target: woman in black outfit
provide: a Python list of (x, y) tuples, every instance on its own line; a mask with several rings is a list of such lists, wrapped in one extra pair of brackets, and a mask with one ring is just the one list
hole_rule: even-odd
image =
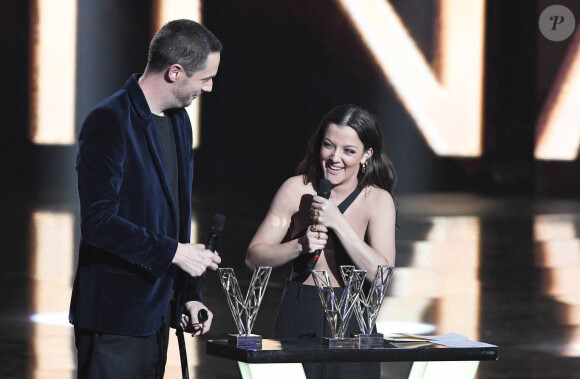
[[(277, 267), (292, 261), (292, 273), (286, 284), (275, 326), (274, 337), (319, 338), (323, 336), (330, 336), (323, 309), (307, 265), (312, 259), (316, 250), (323, 250), (314, 268), (326, 270), (339, 298), (343, 285), (339, 269), (341, 265), (352, 265), (367, 271), (367, 280), (372, 281), (378, 265), (395, 265), (395, 240), (396, 208), (392, 193), (396, 178), (394, 167), (383, 151), (381, 131), (376, 118), (369, 112), (355, 105), (342, 105), (331, 110), (322, 120), (315, 134), (311, 137), (305, 157), (297, 169), (297, 175), (286, 180), (276, 194), (268, 212), (248, 247), (246, 262), (251, 269), (263, 265)], [(307, 378), (380, 378), (380, 363), (303, 363)], [(331, 182), (331, 192), (329, 200), (317, 195), (317, 184), (322, 177)], [(347, 332), (360, 330), (353, 316)]]

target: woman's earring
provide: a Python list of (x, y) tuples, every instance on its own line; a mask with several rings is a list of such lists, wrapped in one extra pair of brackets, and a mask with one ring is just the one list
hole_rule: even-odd
[(361, 168), (362, 174), (365, 174), (366, 173), (367, 163), (366, 161), (362, 163), (362, 170)]

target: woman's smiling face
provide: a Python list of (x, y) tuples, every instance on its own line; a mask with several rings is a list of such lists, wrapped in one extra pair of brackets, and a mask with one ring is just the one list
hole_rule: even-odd
[(358, 136), (355, 130), (348, 126), (339, 125), (331, 123), (327, 126), (320, 150), (320, 158), (323, 171), (324, 177), (330, 181), (333, 187), (341, 184), (356, 185), (358, 172), (361, 163), (365, 162), (372, 154), (372, 149), (365, 150), (362, 142)]

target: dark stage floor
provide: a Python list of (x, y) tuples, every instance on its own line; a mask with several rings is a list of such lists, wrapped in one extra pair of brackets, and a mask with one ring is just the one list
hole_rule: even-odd
[[(410, 332), (436, 334), (454, 332), (499, 346), (499, 361), (480, 363), (478, 378), (567, 378), (580, 377), (580, 214), (580, 202), (568, 200), (543, 200), (519, 198), (487, 198), (466, 194), (429, 194), (400, 196), (397, 266), (387, 300), (381, 311), (379, 327), (384, 332)], [(0, 378), (71, 378), (75, 376), (74, 347), (71, 328), (66, 322), (78, 235), (78, 213), (75, 196), (62, 196), (60, 201), (33, 205), (13, 202), (2, 202), (2, 216), (0, 259), (0, 291), (2, 302), (0, 316)], [(230, 195), (198, 195), (193, 198), (198, 234), (203, 242), (212, 213), (220, 211), (226, 215), (226, 228), (217, 247), (223, 258), (223, 267), (234, 267), (244, 293), (251, 274), (243, 265), (245, 248), (268, 206), (269, 198), (251, 203)], [(209, 273), (204, 288), (206, 302), (216, 315), (212, 331), (202, 338), (188, 339), (192, 378), (239, 378), (239, 372), (235, 363), (205, 355), (204, 339), (221, 339), (236, 329), (216, 274)], [(266, 337), (270, 335), (287, 268), (274, 269), (253, 331)], [(179, 361), (175, 338), (172, 338), (166, 378), (180, 378)], [(383, 365), (383, 378), (405, 378), (409, 363)]]

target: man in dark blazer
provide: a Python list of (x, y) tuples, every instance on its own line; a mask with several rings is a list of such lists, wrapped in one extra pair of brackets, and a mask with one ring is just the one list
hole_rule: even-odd
[(203, 92), (210, 92), (218, 69), (222, 45), (211, 32), (199, 24), (189, 20), (176, 20), (165, 25), (151, 40), (147, 65), (143, 74), (131, 76), (122, 89), (96, 106), (87, 116), (80, 131), (76, 163), (81, 215), (81, 240), (69, 318), (75, 329), (75, 343), (78, 353), (78, 376), (84, 378), (162, 378), (165, 367), (169, 330), (170, 302), (176, 291), (178, 273), (190, 279), (189, 285), (179, 286), (185, 307), (181, 325), (186, 331), (196, 335), (208, 332), (213, 316), (208, 310), (209, 319), (201, 324), (197, 319), (198, 310), (207, 309), (202, 303), (194, 281), (207, 269), (216, 270), (221, 260), (218, 254), (206, 249), (204, 244), (190, 244), (191, 213), (190, 204), (193, 170), (192, 128), (185, 108)]

